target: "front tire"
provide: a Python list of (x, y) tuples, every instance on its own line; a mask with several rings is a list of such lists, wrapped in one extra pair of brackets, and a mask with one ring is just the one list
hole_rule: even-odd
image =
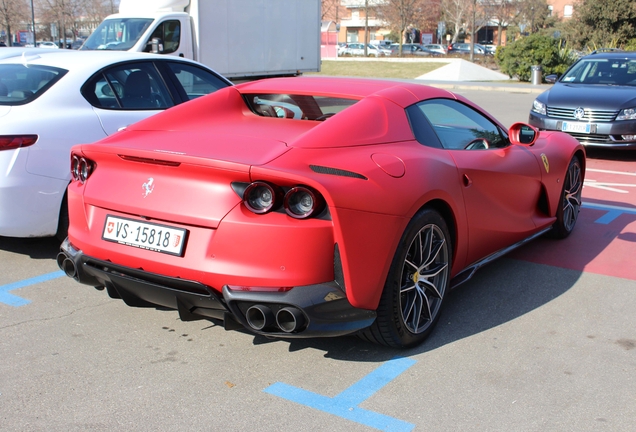
[(570, 162), (565, 176), (559, 206), (557, 210), (557, 219), (552, 228), (551, 234), (554, 238), (563, 239), (569, 236), (573, 230), (577, 220), (581, 205), (581, 197), (583, 185), (583, 177), (580, 159), (575, 155)]
[(377, 318), (373, 325), (360, 334), (363, 339), (388, 346), (401, 348), (414, 346), (423, 342), (431, 332), (439, 318), (445, 297), (449, 289), (452, 249), (449, 232), (445, 221), (438, 212), (432, 209), (423, 209), (413, 218), (407, 227), (401, 239), (389, 271), (377, 311)]

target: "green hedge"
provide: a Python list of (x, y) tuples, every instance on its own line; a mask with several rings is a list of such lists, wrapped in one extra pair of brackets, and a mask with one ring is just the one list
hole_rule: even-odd
[(536, 33), (520, 39), (507, 46), (499, 48), (495, 55), (495, 59), (501, 71), (513, 78), (517, 78), (521, 81), (530, 81), (531, 77), (531, 67), (535, 65), (541, 65), (543, 76), (550, 74), (563, 74), (570, 65), (574, 62), (575, 58), (567, 47), (561, 47), (561, 41), (549, 36)]

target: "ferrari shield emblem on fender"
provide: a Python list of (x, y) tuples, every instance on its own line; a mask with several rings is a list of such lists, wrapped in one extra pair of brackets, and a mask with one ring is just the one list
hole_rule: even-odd
[(549, 173), (549, 162), (547, 157), (545, 153), (542, 153), (541, 156), (541, 158), (543, 162), (546, 172), (547, 173)]

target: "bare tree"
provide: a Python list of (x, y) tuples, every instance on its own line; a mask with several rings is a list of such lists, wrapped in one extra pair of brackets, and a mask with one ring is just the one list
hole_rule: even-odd
[(333, 21), (338, 22), (343, 15), (346, 10), (341, 4), (341, 0), (321, 0), (321, 20), (329, 20)]
[(466, 25), (472, 10), (473, 0), (442, 0), (441, 4), (442, 12), (446, 22), (452, 27), (452, 38), (451, 43), (456, 43), (462, 31), (466, 31)]
[(390, 30), (402, 36), (399, 41), (401, 54), (402, 45), (408, 37), (408, 32), (414, 29), (430, 28), (434, 26), (439, 15), (439, 0), (386, 0), (376, 7), (378, 17), (382, 19)]
[(119, 1), (111, 0), (84, 0), (83, 7), (83, 17), (84, 19), (83, 23), (84, 27), (88, 27), (92, 31), (103, 21), (106, 16), (117, 12)]
[(502, 38), (503, 30), (513, 23), (517, 22), (518, 18), (521, 13), (521, 3), (525, 0), (483, 0), (481, 5), (485, 13), (489, 20), (496, 23), (498, 28), (497, 35), (497, 44), (498, 46), (502, 44)]
[(63, 47), (65, 47), (67, 38), (70, 34), (74, 39), (78, 30), (78, 24), (82, 15), (84, 2), (81, 0), (39, 0), (39, 8), (41, 17), (40, 21), (46, 23), (55, 23), (57, 30), (57, 35), (54, 35), (57, 40), (63, 41)]
[(0, 28), (5, 28), (7, 35), (7, 40), (10, 47), (13, 43), (12, 38), (13, 32), (12, 34), (13, 29), (17, 28), (20, 24), (30, 22), (29, 10), (27, 4), (24, 0), (0, 0)]
[(518, 24), (525, 25), (526, 31), (529, 33), (533, 33), (544, 26), (549, 17), (548, 14), (549, 9), (546, 0), (524, 0), (519, 2), (519, 13), (516, 18)]

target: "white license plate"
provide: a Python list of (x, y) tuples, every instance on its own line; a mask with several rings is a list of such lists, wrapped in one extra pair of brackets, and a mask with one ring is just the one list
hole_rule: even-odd
[(107, 215), (102, 237), (105, 240), (114, 242), (125, 245), (179, 256), (183, 256), (183, 250), (188, 230), (151, 223), (144, 222)]
[(563, 122), (561, 130), (565, 132), (588, 133), (589, 135), (591, 128), (591, 124), (589, 123)]

